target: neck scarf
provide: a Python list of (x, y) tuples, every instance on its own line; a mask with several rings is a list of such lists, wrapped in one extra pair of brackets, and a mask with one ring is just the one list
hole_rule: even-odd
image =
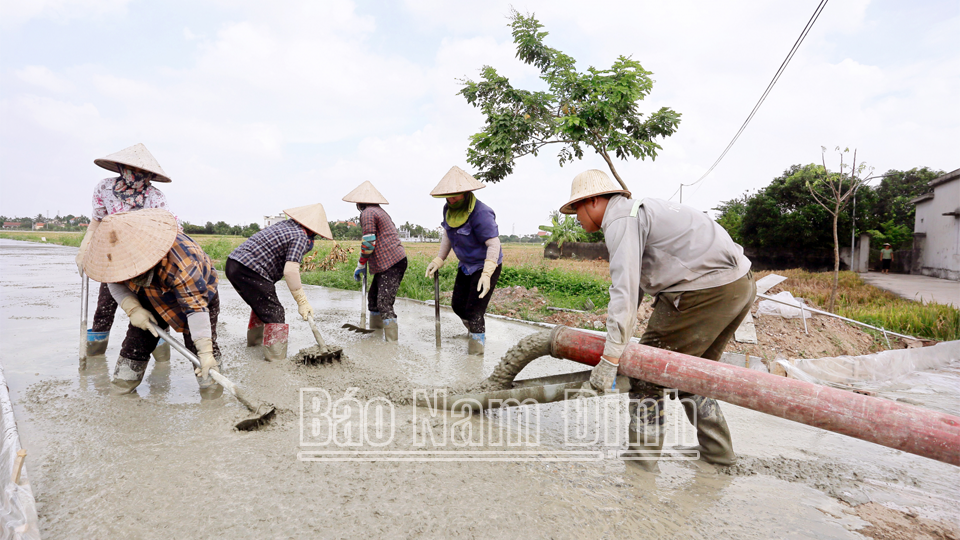
[(144, 208), (146, 191), (150, 185), (150, 181), (152, 174), (135, 168), (118, 165), (121, 177), (117, 178), (113, 187), (113, 194), (125, 203), (130, 205), (137, 209)]
[(445, 207), (445, 218), (447, 223), (450, 227), (455, 228), (462, 226), (467, 220), (475, 207), (476, 199), (472, 192), (467, 192), (462, 200), (455, 204), (448, 203)]

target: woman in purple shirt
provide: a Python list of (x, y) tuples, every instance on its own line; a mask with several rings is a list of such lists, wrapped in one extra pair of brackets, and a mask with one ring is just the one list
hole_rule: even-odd
[(444, 207), (442, 224), (444, 231), (438, 256), (427, 266), (426, 275), (430, 279), (441, 268), (452, 247), (459, 261), (459, 265), (452, 298), (452, 307), (469, 331), (468, 354), (483, 354), (485, 341), (485, 324), (484, 315), (501, 272), (503, 259), (495, 213), (490, 207), (478, 200), (472, 192), (487, 187), (455, 165), (448, 172), (430, 194), (434, 197), (447, 199)]

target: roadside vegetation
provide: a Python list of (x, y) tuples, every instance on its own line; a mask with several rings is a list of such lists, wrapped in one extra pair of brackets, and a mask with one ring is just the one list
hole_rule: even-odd
[[(504, 244), (504, 267), (497, 290), (520, 286), (525, 290), (535, 290), (542, 299), (516, 299), (502, 309), (492, 303), (491, 312), (504, 312), (527, 320), (542, 321), (553, 312), (548, 307), (582, 310), (603, 314), (609, 301), (609, 277), (606, 261), (560, 260), (544, 260), (542, 245)], [(960, 339), (960, 311), (953, 306), (907, 300), (867, 284), (855, 272), (840, 272), (836, 306), (837, 314), (900, 333), (943, 341)], [(343, 252), (329, 270), (308, 270), (303, 273), (304, 283), (348, 290), (359, 290), (361, 285), (352, 279), (359, 251), (359, 242), (317, 241), (314, 249), (307, 257), (320, 264), (338, 244)], [(424, 301), (433, 299), (433, 282), (424, 276), (426, 266), (436, 254), (438, 243), (405, 243), (408, 256), (408, 268), (398, 296)], [(789, 279), (778, 287), (819, 306), (825, 306), (829, 299), (833, 272), (817, 273), (800, 270), (775, 271)], [(194, 235), (195, 239), (213, 259), (217, 268), (222, 270), (229, 253), (246, 239), (236, 236)], [(79, 247), (80, 233), (2, 232), (0, 238), (39, 242), (45, 236), (48, 243)], [(440, 274), (441, 303), (449, 304), (449, 294), (453, 288), (458, 263), (452, 252)], [(758, 278), (772, 272), (757, 272)]]

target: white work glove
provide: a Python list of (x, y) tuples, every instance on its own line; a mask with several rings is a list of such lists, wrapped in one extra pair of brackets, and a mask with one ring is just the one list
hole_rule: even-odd
[(479, 298), (484, 298), (490, 289), (490, 280), (492, 275), (498, 266), (496, 262), (486, 259), (483, 268), (480, 280), (479, 281), (477, 291), (480, 292)]
[(201, 364), (201, 368), (195, 368), (195, 373), (198, 379), (198, 383), (202, 389), (215, 384), (208, 372), (212, 369), (219, 372), (219, 365), (213, 353), (213, 344), (211, 338), (198, 338), (193, 340), (198, 352), (198, 357)]
[(135, 327), (148, 331), (157, 338), (158, 336), (156, 330), (152, 327), (150, 323), (157, 324), (157, 322), (153, 315), (141, 305), (136, 296), (126, 296), (121, 303), (120, 306), (128, 316), (131, 324)]
[(82, 263), (83, 259), (86, 249), (86, 244), (82, 243), (78, 251), (75, 261), (80, 275), (84, 275), (84, 272)]
[(435, 257), (428, 265), (425, 274), (427, 278), (432, 278), (435, 273), (444, 265), (445, 261), (439, 257)]
[[(602, 356), (599, 364), (593, 368), (589, 382), (592, 387), (599, 393), (605, 393), (614, 390), (619, 365), (610, 361), (607, 357)], [(614, 361), (619, 359), (610, 359)]]
[(291, 292), (298, 305), (298, 311), (303, 320), (307, 320), (308, 318), (313, 316), (314, 312), (307, 299), (303, 288), (300, 288)]

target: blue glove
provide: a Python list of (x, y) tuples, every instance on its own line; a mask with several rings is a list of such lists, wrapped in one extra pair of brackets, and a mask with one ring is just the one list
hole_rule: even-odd
[(366, 266), (358, 263), (358, 265), (354, 273), (354, 277), (355, 281), (360, 282), (362, 278), (361, 277), (361, 273), (365, 274), (366, 272)]

